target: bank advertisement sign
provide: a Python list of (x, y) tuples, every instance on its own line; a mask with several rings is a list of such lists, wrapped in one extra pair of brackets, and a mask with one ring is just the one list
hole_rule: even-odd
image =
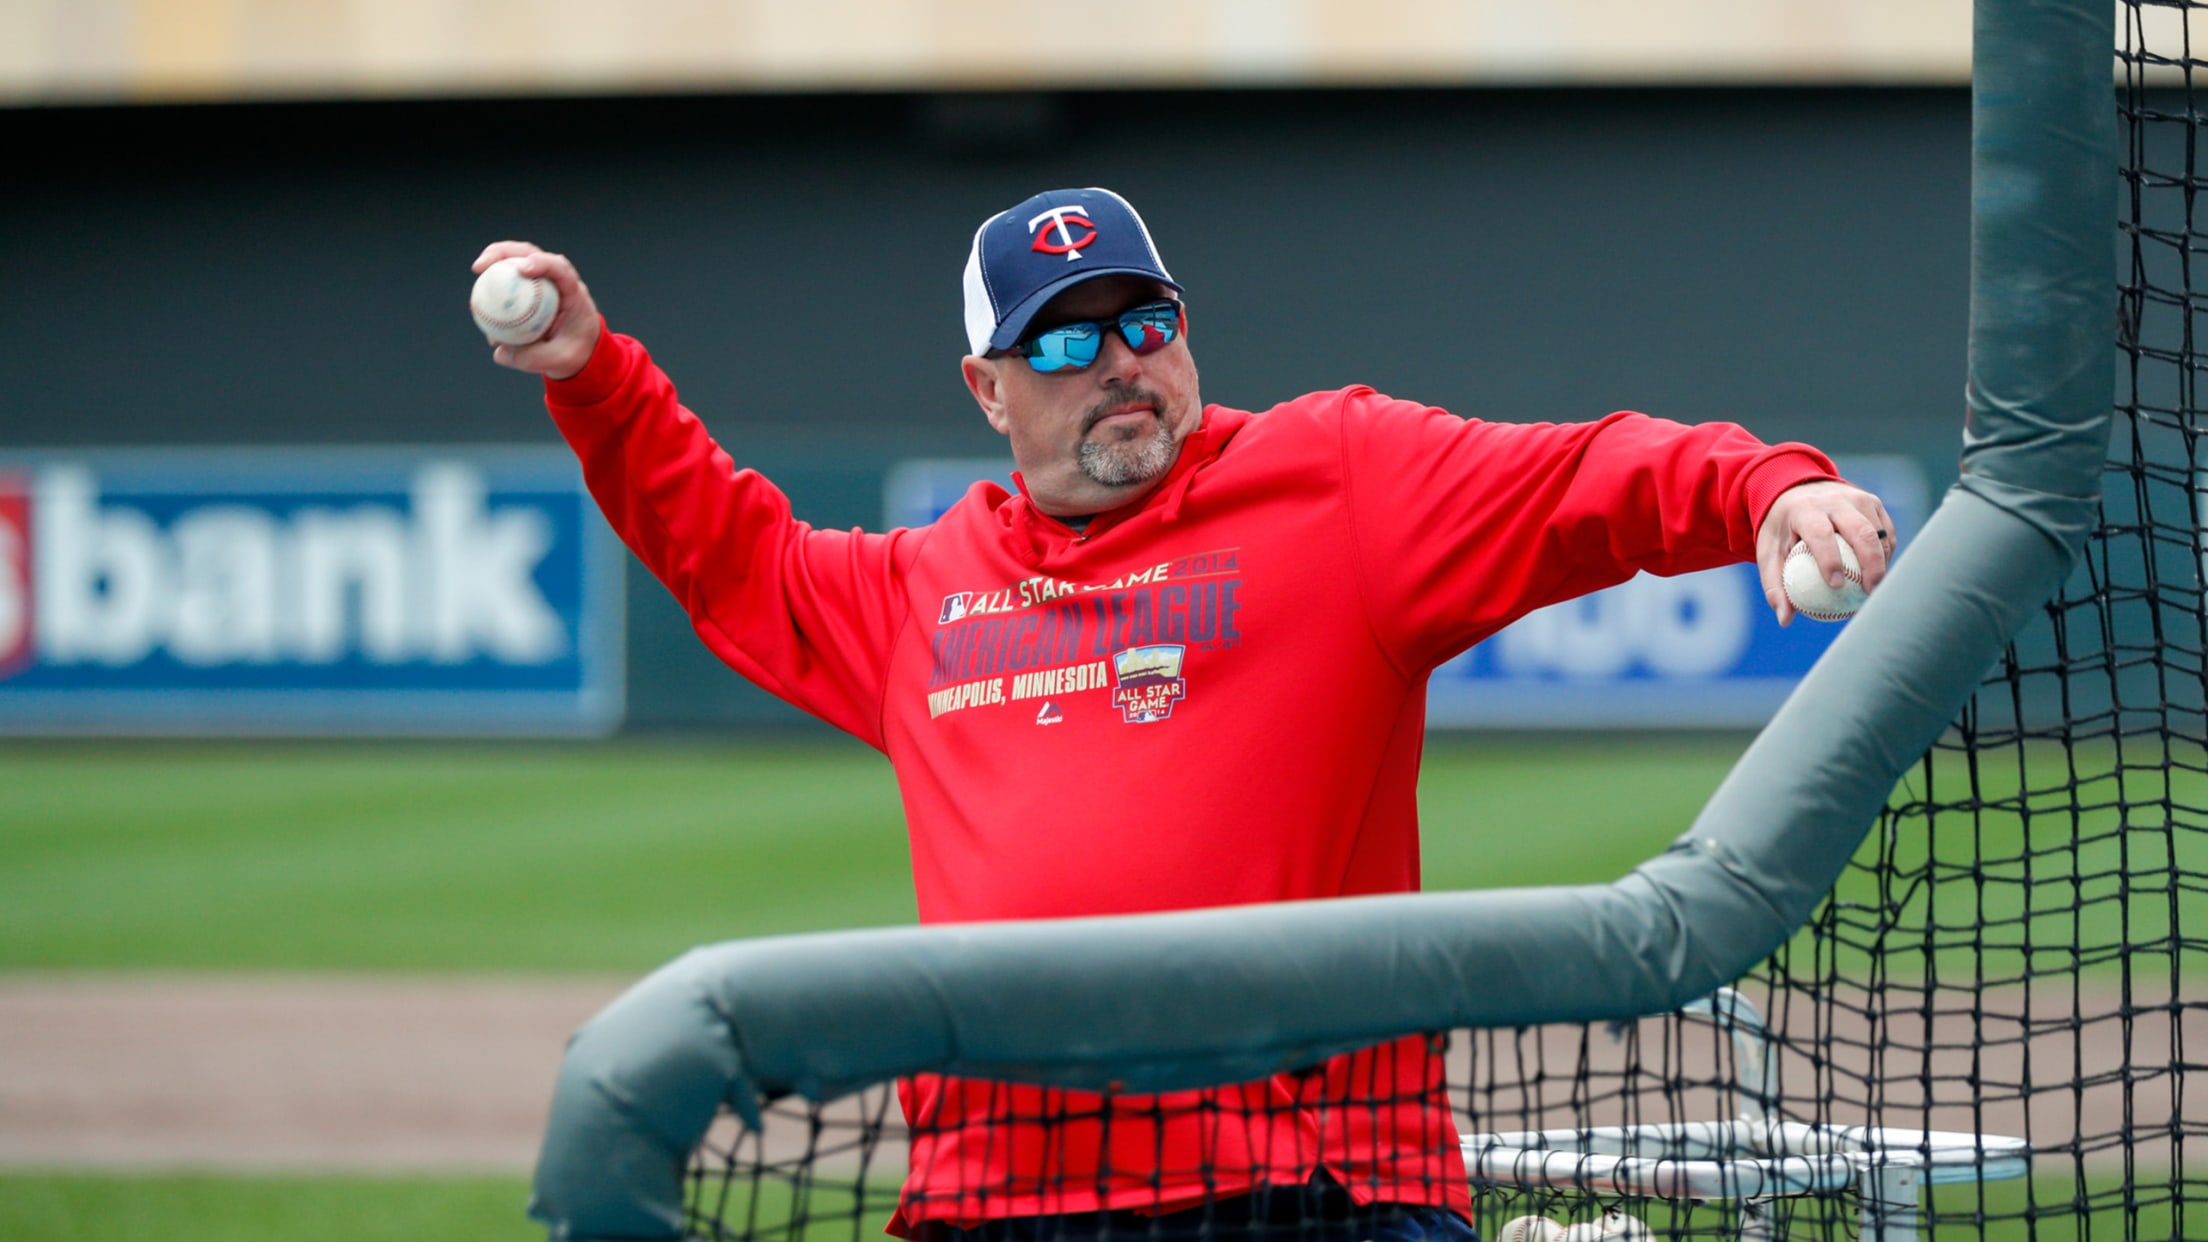
[[(1619, 586), (1535, 612), (1437, 669), (1429, 683), (1428, 721), (1438, 727), (1606, 728), (1681, 726), (1760, 727), (1843, 628), (1802, 619), (1782, 630), (1765, 601), (1755, 566), (1737, 565), (1668, 579), (1642, 574)], [(1009, 482), (1010, 462), (921, 459), (902, 462), (885, 479), (885, 517), (891, 526), (930, 522), (980, 477)], [(1880, 496), (1902, 531), (1903, 547), (1930, 514), (1926, 476), (1914, 458), (1863, 454), (1836, 460), (1843, 475)]]
[(582, 735), (608, 732), (620, 723), (623, 699), (623, 560), (563, 448), (171, 449), (0, 455), (0, 732), (23, 734)]

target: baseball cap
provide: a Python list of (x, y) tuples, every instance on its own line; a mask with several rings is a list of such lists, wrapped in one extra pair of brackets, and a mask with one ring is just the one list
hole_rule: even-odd
[(1058, 292), (1093, 277), (1120, 274), (1148, 277), (1179, 293), (1182, 287), (1167, 273), (1139, 213), (1121, 195), (1099, 187), (1045, 191), (987, 219), (976, 231), (963, 276), (964, 317), (970, 351), (977, 355), (1016, 344), (1037, 312)]

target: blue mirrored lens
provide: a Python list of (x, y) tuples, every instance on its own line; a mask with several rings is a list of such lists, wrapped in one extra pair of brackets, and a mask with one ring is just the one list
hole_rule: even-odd
[[(1033, 370), (1044, 373), (1083, 369), (1095, 363), (1101, 348), (1105, 321), (1086, 321), (1062, 325), (1045, 331), (1028, 340), (1021, 350)], [(1146, 354), (1168, 345), (1179, 335), (1179, 306), (1169, 301), (1144, 305), (1122, 313), (1112, 322), (1133, 353)]]
[(1118, 327), (1125, 341), (1136, 354), (1151, 352), (1171, 343), (1177, 335), (1179, 322), (1178, 309), (1170, 304), (1155, 304), (1136, 308), (1122, 315), (1118, 322)]
[(1024, 350), (1032, 368), (1039, 372), (1052, 372), (1067, 369), (1081, 369), (1093, 364), (1098, 356), (1102, 338), (1099, 324), (1089, 322), (1065, 325), (1047, 331), (1032, 339)]

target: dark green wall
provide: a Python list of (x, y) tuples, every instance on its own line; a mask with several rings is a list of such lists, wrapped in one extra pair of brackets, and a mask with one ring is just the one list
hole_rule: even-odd
[[(1840, 452), (1899, 451), (1923, 457), (1937, 487), (1951, 476), (1961, 410), (1968, 243), (1968, 96), (1964, 90), (1744, 90), (1101, 93), (1066, 96), (680, 98), (2, 111), (0, 127), (18, 173), (0, 209), (0, 445), (550, 441), (529, 382), (490, 367), (464, 313), (468, 261), (487, 240), (519, 235), (574, 255), (614, 326), (644, 338), (727, 446), (785, 483), (803, 516), (827, 525), (876, 524), (880, 468), (904, 455), (1001, 452), (959, 384), (959, 272), (973, 227), (988, 213), (1053, 184), (1107, 184), (1135, 199), (1189, 296), (1207, 399), (1257, 408), (1300, 391), (1357, 382), (1483, 417), (1573, 420), (1627, 407), (1684, 419), (1724, 418)], [(632, 722), (654, 728), (787, 719), (706, 656), (654, 585), (632, 589)]]

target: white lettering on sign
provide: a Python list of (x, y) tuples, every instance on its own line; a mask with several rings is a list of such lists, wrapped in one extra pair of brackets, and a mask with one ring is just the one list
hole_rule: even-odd
[(349, 618), (358, 617), (358, 647), (373, 660), (396, 663), (415, 652), (408, 622), (408, 524), (389, 507), (364, 505), (343, 509), (309, 509), (295, 515), (295, 543), (289, 554), (298, 586), (289, 647), (308, 663), (324, 663), (340, 659), (349, 645)]
[(278, 658), (282, 648), (276, 608), (281, 571), (277, 561), (281, 536), (274, 517), (261, 509), (235, 505), (212, 505), (182, 514), (171, 527), (179, 577), (167, 647), (183, 663), (205, 666), (234, 662), (266, 663)]
[(449, 464), (426, 468), (417, 478), (413, 495), (420, 547), (417, 563), (426, 565), (430, 581), (426, 596), (428, 627), (425, 644), (436, 662), (459, 662), (481, 651), (511, 663), (542, 663), (566, 653), (563, 625), (532, 582), (533, 570), (553, 545), (550, 521), (534, 509), (487, 511), (481, 475), (466, 467)]
[(164, 530), (139, 508), (102, 502), (95, 475), (79, 466), (42, 470), (33, 496), (38, 634), (42, 657), (52, 663), (131, 664), (162, 648), (184, 664), (335, 662), (356, 651), (375, 662), (459, 663), (482, 656), (517, 664), (549, 663), (570, 650), (565, 627), (532, 578), (554, 541), (548, 515), (530, 506), (489, 507), (481, 472), (455, 462), (419, 469), (411, 482), (409, 511), (382, 504), (304, 507), (284, 516), (250, 505), (222, 502), (186, 509)]
[(1496, 636), (1497, 667), (1508, 676), (1557, 676), (1592, 680), (1616, 677), (1638, 666), (1658, 676), (1687, 678), (1715, 676), (1733, 668), (1745, 654), (1752, 638), (1756, 600), (1739, 570), (1730, 568), (1668, 578), (1642, 574), (1617, 587), (1533, 612)]
[(100, 512), (94, 477), (82, 470), (60, 469), (42, 474), (34, 500), (33, 519), (42, 653), (46, 660), (64, 663), (91, 662), (120, 666), (144, 659), (171, 629), (165, 607), (171, 595), (163, 580), (162, 536), (150, 518), (134, 508)]

